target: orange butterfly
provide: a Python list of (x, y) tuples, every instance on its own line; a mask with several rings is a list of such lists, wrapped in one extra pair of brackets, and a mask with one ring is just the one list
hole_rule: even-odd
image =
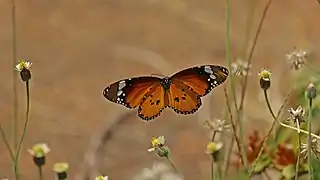
[(128, 108), (135, 108), (139, 106), (138, 113), (139, 117), (145, 120), (151, 120), (157, 117), (161, 114), (163, 109), (167, 107), (171, 108), (176, 112), (180, 114), (192, 114), (196, 112), (202, 104), (200, 97), (207, 95), (211, 90), (224, 82), (227, 78), (229, 73), (228, 69), (222, 66), (214, 65), (202, 65), (204, 66), (193, 67), (180, 71), (170, 77), (158, 78), (159, 77), (147, 76), (137, 77), (121, 80), (114, 83), (105, 88), (103, 92), (104, 97), (113, 102), (123, 105)]

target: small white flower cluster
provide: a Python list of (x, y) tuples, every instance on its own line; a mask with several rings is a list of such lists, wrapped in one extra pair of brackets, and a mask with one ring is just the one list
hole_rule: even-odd
[(290, 52), (286, 54), (286, 57), (288, 61), (291, 65), (291, 68), (297, 70), (298, 70), (303, 67), (303, 66), (306, 62), (307, 58), (309, 54), (309, 53), (305, 51), (300, 49), (301, 50), (296, 50), (296, 48), (295, 47), (294, 51)]
[(242, 77), (247, 76), (252, 74), (249, 72), (252, 66), (251, 64), (248, 64), (248, 62), (244, 62), (243, 60), (239, 59), (237, 59), (236, 62), (232, 63), (231, 66), (231, 73), (237, 76)]

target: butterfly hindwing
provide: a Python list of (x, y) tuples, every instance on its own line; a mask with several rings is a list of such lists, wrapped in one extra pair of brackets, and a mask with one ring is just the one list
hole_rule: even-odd
[(163, 109), (167, 107), (168, 103), (167, 95), (165, 90), (161, 84), (160, 84), (156, 86), (153, 91), (149, 93), (149, 95), (145, 98), (143, 100), (139, 107), (138, 112), (139, 117), (145, 120), (151, 120), (157, 117), (161, 114)]
[(183, 84), (179, 81), (173, 79), (168, 92), (168, 97), (169, 107), (173, 109), (174, 109), (174, 111), (180, 114), (192, 114), (196, 112), (200, 107), (202, 103), (201, 102), (200, 96), (195, 92), (190, 90), (188, 86), (184, 84)]
[(194, 67), (183, 70), (173, 75), (171, 78), (172, 79), (179, 81), (186, 85), (193, 91), (197, 93), (198, 95), (203, 96), (207, 95), (212, 89), (221, 84), (227, 79), (229, 73), (228, 69), (222, 66), (216, 65), (204, 65), (202, 66)]
[(103, 92), (104, 97), (105, 97), (112, 102), (120, 104), (125, 106), (128, 108), (134, 108), (140, 105), (144, 98), (148, 96), (159, 84), (161, 79), (156, 77), (133, 77), (135, 78), (121, 80), (114, 83), (105, 88)]

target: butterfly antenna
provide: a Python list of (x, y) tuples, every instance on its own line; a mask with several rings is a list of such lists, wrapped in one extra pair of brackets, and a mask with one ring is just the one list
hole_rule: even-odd
[(166, 76), (159, 74), (154, 73), (156, 74), (151, 74), (151, 76), (157, 76), (162, 78), (166, 77)]

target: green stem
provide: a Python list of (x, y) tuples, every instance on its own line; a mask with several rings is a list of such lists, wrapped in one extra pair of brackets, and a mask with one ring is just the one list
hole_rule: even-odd
[[(13, 67), (13, 152), (14, 150), (16, 153), (17, 148), (18, 124), (18, 103), (17, 88), (16, 81), (17, 77), (17, 73)], [(16, 27), (16, 19), (15, 4), (15, 0), (11, 0), (12, 12), (12, 54), (13, 58), (12, 59), (13, 66), (14, 68), (16, 64), (17, 56)], [(13, 159), (13, 168), (15, 179), (17, 180), (19, 179), (19, 175), (18, 168), (16, 161), (16, 158), (12, 151), (11, 152)]]
[(39, 179), (42, 180), (43, 180), (43, 173), (42, 166), (40, 166), (39, 168), (38, 166), (39, 174)]
[[(296, 169), (295, 180), (298, 180), (299, 173), (300, 159), (300, 154), (299, 154), (301, 151), (301, 139), (299, 131), (298, 134), (298, 149), (297, 154)], [(297, 122), (297, 128), (300, 129), (299, 122)]]
[(311, 180), (313, 179), (313, 171), (311, 159), (312, 158), (311, 155), (311, 147), (312, 147), (311, 143), (312, 139), (311, 134), (311, 129), (312, 113), (312, 98), (309, 98), (309, 105), (308, 122), (308, 150), (307, 148), (308, 152), (308, 158), (309, 172), (308, 170), (309, 175), (308, 179)]
[[(253, 41), (253, 44), (250, 50), (247, 63), (249, 66), (251, 63), (252, 59), (255, 48), (258, 41), (259, 36), (262, 29), (263, 24), (270, 6), (272, 2), (272, 0), (269, 0), (264, 9), (261, 19), (259, 23), (258, 28)], [(244, 85), (242, 91), (240, 104), (239, 111), (242, 112), (243, 110), (243, 108), (245, 96), (248, 80), (248, 76), (245, 76), (244, 79)]]
[[(237, 111), (237, 118), (239, 126), (239, 136), (241, 147), (241, 153), (245, 170), (247, 171), (247, 157), (245, 149), (244, 141), (243, 137), (243, 133), (242, 120), (240, 115), (238, 111), (238, 107), (236, 99), (234, 82), (233, 75), (234, 74), (230, 73), (230, 77), (231, 89), (234, 102), (235, 108)], [(231, 68), (230, 49), (230, 4), (229, 0), (224, 1), (226, 2), (226, 60), (230, 70)]]
[(248, 49), (250, 41), (250, 37), (254, 18), (254, 10), (255, 12), (254, 4), (255, 4), (254, 0), (246, 0), (247, 8), (248, 6), (248, 11), (246, 17), (246, 25), (244, 37), (245, 37), (245, 42), (243, 48), (243, 53), (242, 58), (246, 56)]
[(167, 159), (173, 168), (175, 172), (175, 173), (179, 174), (179, 173), (176, 167), (171, 158), (172, 157), (166, 156)]
[(21, 138), (19, 143), (18, 146), (15, 156), (14, 161), (14, 169), (16, 177), (16, 180), (20, 179), (19, 178), (19, 162), (20, 152), (22, 145), (23, 142), (25, 137), (28, 124), (29, 120), (29, 116), (30, 102), (29, 82), (30, 81), (26, 81), (26, 95), (27, 99), (26, 110), (26, 116), (23, 130)]
[[(15, 151), (17, 150), (18, 124), (18, 103), (17, 88), (16, 81), (17, 77), (17, 73), (15, 69), (13, 68), (13, 144), (14, 150)], [(17, 64), (17, 52), (16, 27), (16, 23), (15, 0), (13, 0), (11, 1), (12, 7), (12, 49), (12, 61), (13, 67)]]
[[(228, 171), (229, 165), (229, 161), (230, 159), (233, 146), (234, 140), (236, 140), (237, 147), (239, 152), (241, 152), (240, 142), (239, 141), (237, 137), (237, 133), (236, 126), (233, 120), (233, 116), (232, 114), (230, 105), (228, 95), (226, 88), (224, 88), (224, 92), (225, 96), (226, 104), (229, 116), (229, 119), (232, 126), (233, 131), (233, 135), (230, 142), (230, 145), (228, 149), (226, 157), (224, 162), (222, 175), (223, 179), (225, 179), (227, 171)], [(243, 158), (241, 155), (241, 159), (243, 162), (242, 158)]]
[[(214, 160), (215, 159), (211, 158), (211, 170), (210, 168), (211, 172), (211, 179), (214, 180), (215, 179), (214, 176)], [(211, 140), (213, 142), (215, 138), (217, 132), (215, 131), (214, 130)]]

